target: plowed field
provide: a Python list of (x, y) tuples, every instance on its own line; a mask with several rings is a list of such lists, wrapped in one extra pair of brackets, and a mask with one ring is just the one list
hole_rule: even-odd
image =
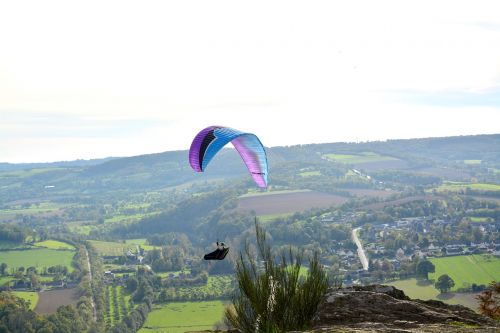
[(78, 292), (78, 288), (73, 288), (69, 289), (60, 289), (41, 292), (39, 294), (39, 300), (35, 309), (35, 312), (42, 314), (50, 314), (55, 312), (59, 306), (72, 304), (76, 304), (79, 298)]
[(340, 205), (346, 202), (348, 198), (337, 195), (313, 191), (305, 191), (301, 192), (295, 192), (275, 194), (258, 195), (240, 198), (239, 201), (238, 209), (242, 211), (254, 211), (258, 215), (280, 214), (298, 212), (313, 208), (324, 208), (336, 205)]

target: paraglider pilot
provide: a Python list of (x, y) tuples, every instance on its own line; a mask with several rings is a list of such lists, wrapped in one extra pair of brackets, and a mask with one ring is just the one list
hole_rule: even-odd
[(225, 247), (225, 244), (222, 242), (217, 241), (216, 243), (217, 245), (217, 249), (214, 251), (204, 256), (204, 260), (223, 260), (226, 256), (229, 250), (229, 247)]

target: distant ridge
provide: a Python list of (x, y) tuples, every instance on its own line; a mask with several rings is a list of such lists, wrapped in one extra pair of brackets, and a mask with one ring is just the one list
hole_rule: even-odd
[[(295, 145), (266, 147), (270, 150), (280, 151), (284, 148), (305, 147), (317, 147), (319, 151), (323, 148), (328, 150), (337, 149), (341, 151), (347, 148), (351, 151), (353, 147), (358, 147), (359, 150), (366, 149), (365, 146), (370, 146), (370, 149), (377, 148), (385, 148), (390, 147), (395, 144), (397, 145), (402, 143), (409, 144), (413, 143), (421, 147), (425, 147), (430, 149), (441, 148), (445, 146), (455, 149), (464, 143), (471, 143), (471, 141), (478, 140), (484, 147), (484, 143), (493, 145), (494, 152), (496, 152), (496, 143), (500, 144), (500, 133), (498, 134), (486, 134), (466, 135), (422, 138), (404, 139), (396, 139), (380, 140), (357, 142), (342, 142), (344, 141), (325, 143), (307, 143)], [(116, 160), (125, 160), (129, 162), (133, 162), (149, 160), (153, 162), (156, 158), (163, 159), (169, 159), (187, 153), (188, 149), (183, 150), (174, 150), (155, 153), (130, 156), (97, 158), (87, 160), (81, 159), (70, 161), (43, 162), (37, 163), (16, 163), (0, 162), (0, 171), (18, 170), (40, 168), (67, 167), (86, 167), (93, 166)], [(476, 147), (469, 150), (473, 152)]]
[(30, 169), (41, 168), (67, 167), (84, 167), (96, 165), (120, 158), (122, 157), (107, 157), (106, 158), (83, 160), (85, 159), (79, 159), (71, 161), (64, 161), (50, 162), (42, 163), (44, 162), (36, 163), (10, 163), (0, 162), (0, 171), (10, 171)]

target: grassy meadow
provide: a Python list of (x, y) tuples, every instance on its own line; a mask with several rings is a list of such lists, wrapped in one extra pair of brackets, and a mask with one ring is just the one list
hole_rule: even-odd
[(37, 204), (33, 204), (28, 207), (20, 206), (13, 207), (9, 209), (4, 209), (0, 210), (0, 217), (5, 216), (12, 216), (18, 214), (30, 215), (44, 213), (59, 211), (62, 206), (58, 204), (51, 202), (42, 202)]
[(127, 250), (131, 249), (135, 250), (136, 246), (139, 246), (148, 251), (156, 248), (160, 248), (160, 247), (148, 245), (145, 245), (145, 239), (131, 239), (133, 240), (128, 240), (124, 242), (115, 242), (101, 241), (93, 240), (89, 241), (96, 249), (99, 254), (103, 256), (119, 256), (124, 255)]
[(55, 240), (45, 240), (45, 241), (34, 243), (35, 246), (40, 247), (51, 249), (62, 250), (75, 250), (75, 248), (73, 245), (63, 242)]
[(322, 155), (326, 158), (333, 161), (346, 164), (358, 164), (378, 162), (395, 160), (399, 160), (398, 159), (390, 156), (382, 155), (372, 152), (364, 152), (357, 154), (334, 154), (334, 153)]
[(440, 293), (434, 286), (432, 282), (426, 281), (422, 281), (411, 278), (413, 279), (408, 279), (389, 282), (387, 284), (395, 286), (395, 287), (404, 291), (406, 295), (413, 299), (432, 300), (439, 300), (449, 304), (457, 304), (469, 307), (474, 310), (477, 310), (477, 302), (475, 299), (476, 294), (470, 293), (451, 293), (440, 295)]
[(21, 298), (30, 303), (30, 304), (29, 308), (32, 310), (35, 308), (38, 302), (39, 296), (37, 292), (19, 291), (14, 291), (13, 294), (18, 297)]
[(451, 182), (447, 182), (435, 188), (439, 192), (461, 192), (466, 190), (466, 188), (470, 188), (472, 190), (488, 192), (491, 191), (493, 192), (500, 191), (500, 184), (480, 183), (471, 183)]
[(500, 258), (489, 255), (469, 255), (465, 256), (457, 256), (437, 258), (432, 258), (430, 259), (435, 266), (435, 273), (429, 274), (429, 279), (436, 279), (443, 274), (448, 274), (455, 282), (455, 286), (453, 290), (463, 287), (467, 284), (469, 285), (473, 283), (486, 285), (500, 277)]
[(305, 177), (321, 176), (321, 172), (316, 170), (317, 171), (304, 171), (299, 173), (300, 176)]
[(16, 269), (20, 267), (29, 268), (27, 267), (33, 266), (37, 268), (48, 267), (58, 265), (65, 265), (68, 269), (69, 272), (73, 271), (72, 260), (75, 253), (74, 251), (65, 251), (43, 248), (37, 248), (39, 249), (5, 251), (1, 252), (1, 257), (0, 262), (5, 262), (8, 266), (8, 271), (12, 268)]
[(144, 325), (138, 333), (180, 333), (188, 331), (193, 331), (210, 330), (216, 323), (221, 321), (223, 317), (224, 305), (223, 301), (203, 301), (199, 302), (178, 302), (161, 305), (154, 305), (154, 310), (150, 312)]

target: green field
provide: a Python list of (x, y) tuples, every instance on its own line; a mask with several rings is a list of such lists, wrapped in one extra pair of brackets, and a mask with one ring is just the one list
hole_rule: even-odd
[(303, 177), (321, 176), (321, 172), (319, 171), (303, 171), (305, 172), (300, 172), (299, 175)]
[(378, 162), (386, 161), (399, 160), (393, 157), (372, 152), (363, 152), (358, 154), (336, 154), (334, 153), (322, 155), (330, 160), (337, 162), (348, 164), (358, 164)]
[(38, 302), (39, 296), (37, 292), (17, 291), (11, 293), (15, 294), (14, 295), (25, 300), (26, 301), (30, 303), (30, 304), (29, 308), (32, 310), (35, 308)]
[(427, 281), (417, 281), (415, 278), (410, 279), (393, 281), (386, 284), (392, 285), (399, 289), (403, 290), (407, 296), (414, 299), (431, 300), (429, 299), (439, 300), (449, 304), (458, 304), (466, 306), (474, 310), (477, 310), (477, 303), (475, 299), (475, 294), (470, 293), (454, 293), (446, 294), (446, 296), (440, 295), (440, 292), (435, 288), (431, 282)]
[(471, 222), (476, 223), (494, 223), (494, 219), (486, 217), (476, 217), (472, 216), (474, 217), (470, 217)]
[(44, 173), (48, 172), (52, 172), (58, 170), (65, 170), (65, 168), (52, 167), (50, 168), (36, 168), (30, 169), (16, 170), (0, 172), (0, 178), (21, 178), (30, 177), (35, 175)]
[(44, 241), (35, 243), (34, 245), (40, 247), (51, 249), (71, 250), (75, 250), (75, 248), (73, 245), (63, 242), (55, 240), (46, 240)]
[(436, 279), (443, 274), (448, 274), (455, 282), (455, 286), (454, 290), (465, 286), (464, 283), (469, 285), (473, 283), (486, 285), (494, 280), (498, 280), (500, 276), (500, 257), (496, 257), (489, 255), (469, 255), (467, 256), (457, 256), (437, 258), (430, 259), (435, 266), (435, 273), (429, 274), (429, 279)]
[(96, 249), (100, 255), (105, 256), (120, 256), (125, 254), (128, 249), (135, 251), (137, 245), (148, 251), (157, 248), (161, 248), (157, 246), (145, 245), (141, 238), (138, 242), (134, 242), (134, 240), (130, 240), (127, 242), (113, 242), (101, 241), (93, 240), (89, 241)]
[(260, 223), (264, 223), (271, 222), (279, 218), (285, 218), (289, 217), (294, 214), (292, 213), (287, 213), (283, 214), (276, 214), (260, 215), (258, 216), (258, 220)]
[(143, 327), (139, 332), (142, 333), (167, 333), (182, 333), (188, 331), (210, 330), (216, 323), (221, 321), (223, 317), (224, 305), (223, 301), (203, 301), (201, 302), (180, 302), (167, 304), (163, 306), (154, 305), (154, 310), (150, 312)]
[(18, 214), (26, 214), (24, 215), (33, 214), (45, 213), (49, 212), (58, 211), (63, 206), (50, 202), (43, 202), (38, 204), (33, 204), (28, 207), (18, 206), (14, 207), (10, 209), (6, 209), (0, 210), (0, 216), (12, 216)]
[(4, 276), (0, 277), (0, 286), (4, 285), (4, 284), (9, 282), (15, 279), (13, 278), (15, 277), (9, 276)]
[(459, 192), (463, 191), (467, 188), (472, 190), (488, 192), (489, 191), (500, 191), (500, 184), (480, 183), (467, 183), (451, 182), (447, 182), (435, 188), (439, 192)]
[(87, 235), (90, 235), (91, 231), (98, 229), (98, 225), (82, 225), (81, 222), (76, 222), (72, 223), (68, 223), (67, 226), (69, 230), (73, 233), (89, 236)]
[(1, 252), (1, 257), (0, 262), (4, 262), (8, 265), (8, 269), (22, 267), (29, 268), (27, 267), (33, 266), (37, 268), (48, 267), (58, 265), (63, 265), (67, 266), (69, 272), (73, 271), (72, 263), (72, 259), (75, 253), (74, 251), (48, 249), (44, 248), (40, 248), (38, 249), (33, 249), (21, 251), (5, 251)]
[(113, 223), (132, 222), (137, 221), (142, 219), (148, 216), (156, 215), (159, 213), (155, 212), (153, 213), (147, 213), (127, 214), (122, 214), (114, 215), (113, 217), (105, 219), (105, 223)]
[(472, 160), (466, 160), (462, 161), (465, 163), (463, 164), (473, 165), (477, 165), (481, 164), (482, 161), (480, 160), (470, 159)]

